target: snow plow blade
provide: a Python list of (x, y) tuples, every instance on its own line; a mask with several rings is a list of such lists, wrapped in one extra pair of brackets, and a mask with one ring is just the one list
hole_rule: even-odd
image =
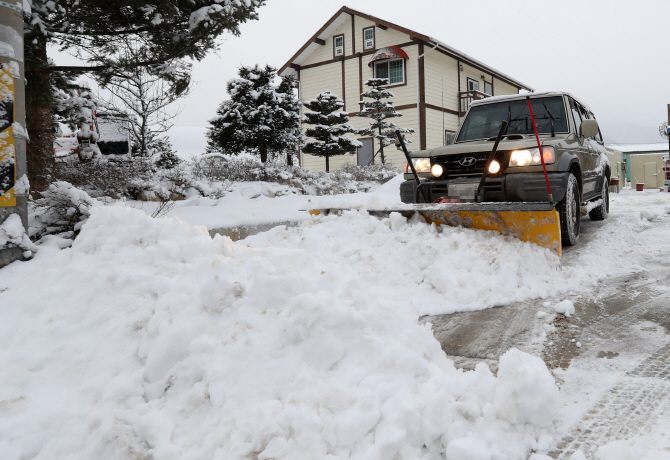
[[(546, 248), (561, 257), (562, 253), (560, 223), (559, 216), (553, 203), (536, 202), (538, 203), (463, 203), (421, 204), (407, 204), (391, 207), (366, 209), (369, 214), (380, 218), (387, 217), (393, 212), (397, 212), (407, 218), (411, 218), (416, 212), (429, 223), (433, 223), (437, 225), (460, 226), (468, 228), (497, 231), (503, 235), (513, 236), (521, 240), (530, 242)], [(313, 215), (319, 215), (338, 214), (346, 210), (352, 210), (356, 208), (327, 208), (308, 211)]]

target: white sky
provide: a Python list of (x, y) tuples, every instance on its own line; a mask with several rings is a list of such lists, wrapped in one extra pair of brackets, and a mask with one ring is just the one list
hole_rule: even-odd
[(670, 3), (666, 0), (522, 0), (506, 1), (492, 0), (450, 1), (350, 0), (346, 3), (338, 0), (270, 0), (259, 10), (260, 20), (241, 25), (241, 37), (225, 37), (219, 52), (194, 65), (193, 79), (197, 82), (191, 94), (178, 104), (185, 109), (175, 121), (178, 126), (206, 126), (219, 104), (227, 98), (225, 83), (235, 76), (239, 65), (268, 64), (280, 68), (343, 4), (435, 38), (540, 91), (563, 90), (573, 93), (591, 107), (600, 123), (605, 137), (618, 142), (663, 142), (657, 133), (658, 125), (667, 119), (667, 105), (670, 101), (670, 63), (667, 43), (670, 39)]

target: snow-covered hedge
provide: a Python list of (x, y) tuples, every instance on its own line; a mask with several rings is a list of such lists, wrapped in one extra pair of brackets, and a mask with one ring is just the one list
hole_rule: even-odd
[(59, 166), (58, 178), (84, 190), (92, 196), (136, 199), (140, 198), (173, 199), (179, 196), (187, 196), (195, 191), (203, 196), (217, 198), (223, 196), (235, 182), (269, 182), (287, 185), (291, 194), (330, 195), (370, 191), (399, 173), (392, 165), (373, 165), (369, 166), (345, 165), (340, 169), (329, 172), (321, 171), (314, 172), (299, 166), (289, 166), (281, 162), (262, 163), (258, 157), (248, 154), (235, 155), (207, 154), (184, 161), (169, 169), (159, 167), (149, 160), (139, 158), (127, 163), (96, 161), (88, 163), (63, 164)]

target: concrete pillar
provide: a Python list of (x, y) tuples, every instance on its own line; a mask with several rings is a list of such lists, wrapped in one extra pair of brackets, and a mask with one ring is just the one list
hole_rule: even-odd
[[(19, 2), (0, 1), (0, 227), (13, 214), (18, 214), (26, 232), (28, 227), (27, 204), (26, 148), (27, 136), (25, 117), (24, 58), (23, 29), (23, 13)], [(0, 246), (0, 267), (22, 258), (23, 250), (14, 243), (8, 242)]]

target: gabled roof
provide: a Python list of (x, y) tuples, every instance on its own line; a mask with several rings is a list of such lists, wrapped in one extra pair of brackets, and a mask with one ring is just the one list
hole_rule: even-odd
[(425, 42), (431, 47), (436, 47), (444, 53), (453, 57), (466, 64), (488, 73), (499, 79), (519, 88), (534, 92), (534, 89), (459, 51), (436, 39), (362, 12), (344, 6), (327, 21), (280, 69), (278, 74), (283, 75), (285, 71), (295, 65), (299, 66), (317, 49), (322, 45), (318, 43), (330, 37), (347, 19), (354, 15), (367, 19), (376, 24), (399, 31), (408, 35), (413, 39)]

